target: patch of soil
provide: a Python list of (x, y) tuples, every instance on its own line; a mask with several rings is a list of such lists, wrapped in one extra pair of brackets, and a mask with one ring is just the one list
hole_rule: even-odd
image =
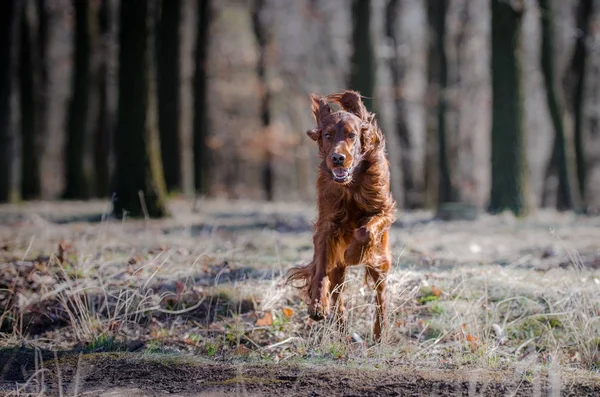
[[(512, 372), (504, 371), (479, 371), (417, 370), (399, 366), (376, 368), (369, 366), (343, 366), (330, 363), (326, 365), (312, 365), (307, 362), (297, 363), (269, 364), (214, 362), (195, 357), (171, 355), (146, 355), (130, 353), (104, 353), (83, 355), (64, 354), (58, 360), (61, 371), (61, 387), (65, 395), (72, 395), (73, 390), (92, 396), (151, 396), (166, 395), (193, 396), (233, 395), (298, 396), (328, 396), (332, 395), (355, 396), (423, 396), (440, 395), (467, 396), (471, 395), (502, 396), (559, 395), (544, 375), (529, 380)], [(34, 373), (34, 361), (31, 356), (0, 351), (0, 360), (5, 363), (0, 384), (0, 396), (19, 380), (24, 382), (23, 375)], [(560, 396), (592, 396), (600, 394), (600, 383), (593, 380), (562, 374), (560, 385)], [(59, 394), (59, 386), (56, 362), (46, 361), (45, 384), (47, 395)]]

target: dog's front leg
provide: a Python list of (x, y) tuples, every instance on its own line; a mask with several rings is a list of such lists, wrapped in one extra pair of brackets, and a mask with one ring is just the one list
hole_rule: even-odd
[(354, 231), (353, 238), (351, 242), (348, 246), (344, 254), (344, 259), (348, 265), (356, 265), (369, 259), (365, 256), (369, 253), (371, 245), (375, 243), (381, 236), (385, 230), (387, 230), (393, 221), (393, 217), (385, 213), (379, 214), (365, 218), (360, 222), (361, 226)]
[(369, 247), (369, 244), (371, 240), (371, 234), (368, 229), (363, 226), (355, 230), (352, 240), (346, 249), (344, 253), (344, 260), (347, 265), (355, 265), (360, 263), (363, 261)]
[(319, 225), (313, 239), (314, 243), (314, 256), (313, 261), (314, 271), (309, 290), (309, 316), (314, 320), (319, 321), (326, 317), (330, 311), (330, 281), (328, 275), (339, 261), (340, 234), (336, 232), (335, 228), (330, 225)]

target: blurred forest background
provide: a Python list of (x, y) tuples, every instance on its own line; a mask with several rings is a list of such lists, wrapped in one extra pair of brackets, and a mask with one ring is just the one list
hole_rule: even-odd
[(446, 203), (463, 203), (494, 212), (507, 209), (519, 214), (533, 208), (551, 207), (596, 213), (600, 208), (600, 0), (98, 0), (5, 0), (0, 3), (0, 203), (27, 200), (114, 198), (115, 213), (162, 215), (167, 194), (275, 200), (314, 200), (318, 148), (303, 133), (314, 125), (308, 95), (311, 91), (326, 94), (344, 89), (360, 90), (368, 107), (376, 113), (387, 140), (394, 196), (403, 208), (435, 208)]

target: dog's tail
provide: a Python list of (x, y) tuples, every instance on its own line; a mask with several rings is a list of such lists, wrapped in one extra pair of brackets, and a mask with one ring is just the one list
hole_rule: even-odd
[(298, 266), (291, 269), (287, 273), (285, 285), (290, 285), (301, 290), (307, 293), (310, 297), (311, 281), (315, 274), (316, 266), (314, 262), (310, 262), (310, 263), (304, 266)]

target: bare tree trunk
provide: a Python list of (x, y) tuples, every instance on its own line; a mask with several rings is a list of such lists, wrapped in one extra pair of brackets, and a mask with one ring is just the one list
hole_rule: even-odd
[(600, 30), (596, 28), (600, 25), (600, 0), (593, 0), (589, 24), (589, 36), (586, 42), (588, 52), (585, 60), (584, 75), (585, 86), (583, 84), (581, 130), (586, 168), (585, 183), (585, 198), (588, 212), (594, 214), (600, 214), (600, 44)]
[(522, 15), (523, 11), (521, 2), (510, 3), (500, 0), (492, 0), (492, 77), (493, 103), (492, 130), (492, 175), (490, 212), (496, 213), (507, 209), (518, 215), (526, 214), (527, 208), (525, 189), (526, 169), (524, 154), (523, 102), (521, 57)]
[[(3, 60), (0, 64), (0, 133), (5, 133), (8, 129), (10, 125), (10, 98), (12, 94), (11, 74), (12, 70), (13, 50), (16, 34), (14, 25), (17, 20), (18, 5), (16, 1), (0, 2), (0, 56)], [(6, 138), (3, 134), (3, 143), (0, 147), (6, 150), (9, 146), (4, 143)], [(2, 168), (3, 173), (9, 167)], [(1, 156), (0, 161), (6, 160)]]
[(199, 5), (196, 0), (183, 0), (180, 29), (181, 47), (180, 78), (180, 132), (181, 176), (181, 186), (182, 192), (187, 198), (192, 198), (195, 192), (194, 181), (193, 129), (194, 111), (194, 86), (195, 50), (197, 25), (196, 21), (197, 13), (196, 9)]
[(552, 155), (546, 170), (546, 184), (552, 175), (558, 173), (558, 184), (556, 205), (559, 210), (573, 209), (577, 201), (574, 197), (575, 191), (572, 187), (574, 182), (572, 178), (572, 163), (568, 154), (567, 132), (564, 117), (564, 107), (558, 86), (557, 69), (555, 64), (554, 39), (554, 11), (548, 0), (539, 0), (541, 15), (542, 34), (540, 63), (545, 82), (546, 98), (554, 130), (554, 141)]
[(365, 105), (370, 111), (374, 111), (374, 105), (373, 100), (375, 85), (375, 71), (373, 46), (371, 36), (371, 5), (369, 0), (353, 0), (352, 7), (352, 19), (353, 23), (352, 38), (353, 54), (351, 60), (351, 68), (349, 85), (351, 89), (358, 91), (363, 97), (363, 101)]
[[(43, 147), (49, 131), (48, 125), (49, 119), (49, 100), (50, 96), (49, 73), (50, 69), (48, 53), (49, 48), (50, 28), (49, 30), (50, 16), (49, 7), (52, 5), (46, 0), (36, 0), (36, 8), (37, 26), (36, 35), (37, 59), (33, 61), (36, 62), (39, 75), (38, 80), (38, 86), (35, 93), (35, 98), (37, 113), (37, 128), (39, 129), (40, 145)], [(40, 159), (40, 197), (44, 199), (49, 198), (46, 192), (48, 190), (45, 186), (46, 182), (44, 177), (42, 161)]]
[(413, 176), (414, 171), (411, 159), (411, 139), (407, 124), (405, 103), (402, 97), (401, 88), (406, 77), (405, 64), (401, 58), (399, 52), (400, 19), (401, 7), (399, 0), (388, 0), (383, 10), (384, 18), (384, 34), (388, 42), (389, 53), (385, 62), (389, 72), (387, 75), (388, 81), (384, 81), (387, 73), (377, 70), (376, 74), (378, 90), (385, 90), (384, 84), (389, 87), (388, 98), (378, 99), (378, 113), (384, 117), (383, 123), (389, 155), (391, 178), (391, 189), (399, 207), (414, 208), (414, 203), (410, 200), (414, 189)]
[(66, 157), (65, 177), (66, 187), (63, 196), (68, 199), (86, 199), (92, 196), (92, 170), (87, 167), (85, 160), (88, 135), (90, 108), (92, 40), (93, 33), (92, 20), (92, 10), (87, 1), (72, 0), (75, 12), (74, 51), (74, 71), (72, 81), (73, 92), (70, 104), (67, 128), (67, 139), (65, 151)]
[(99, 41), (97, 58), (98, 62), (97, 71), (96, 87), (98, 104), (97, 120), (93, 134), (94, 149), (93, 150), (94, 166), (95, 196), (106, 197), (110, 191), (110, 169), (109, 160), (111, 156), (111, 133), (114, 127), (115, 108), (112, 90), (111, 70), (112, 65), (114, 30), (115, 22), (113, 18), (113, 0), (102, 0), (99, 5), (98, 16), (98, 27)]
[(372, 18), (371, 23), (374, 34), (373, 40), (376, 53), (375, 89), (377, 114), (386, 138), (391, 171), (391, 189), (400, 207), (415, 208), (424, 207), (424, 175), (423, 168), (424, 158), (423, 151), (425, 136), (425, 93), (427, 86), (426, 70), (428, 50), (427, 43), (429, 30), (427, 24), (427, 3), (420, 0), (388, 0), (384, 2), (372, 2)]
[(455, 182), (456, 177), (454, 168), (450, 153), (450, 138), (457, 132), (449, 129), (447, 118), (447, 112), (448, 102), (447, 98), (448, 80), (448, 68), (445, 39), (446, 35), (446, 18), (448, 7), (448, 0), (431, 0), (429, 3), (429, 16), (430, 22), (434, 35), (435, 43), (432, 47), (432, 52), (433, 62), (431, 65), (436, 69), (437, 81), (437, 130), (439, 178), (439, 185), (437, 202), (439, 206), (444, 203), (459, 201), (458, 191)]
[(448, 141), (447, 150), (452, 170), (452, 183), (457, 193), (462, 208), (476, 206), (482, 209), (489, 204), (490, 153), (491, 97), (490, 64), (490, 5), (488, 1), (453, 0), (448, 2), (445, 39), (448, 78), (445, 99), (447, 104), (446, 121)]
[(194, 175), (196, 191), (203, 194), (207, 194), (209, 190), (210, 161), (209, 158), (210, 153), (207, 146), (208, 136), (208, 114), (207, 91), (207, 59), (209, 40), (209, 31), (211, 16), (211, 0), (199, 0), (197, 11), (198, 15), (197, 19), (196, 58), (194, 89), (194, 107), (195, 111), (194, 116)]
[(448, 135), (446, 119), (447, 104), (446, 91), (448, 84), (448, 72), (446, 51), (445, 44), (446, 24), (445, 22), (448, 5), (446, 0), (434, 0), (430, 5), (430, 12), (432, 12), (432, 23), (436, 44), (435, 49), (439, 69), (438, 76), (438, 97), (437, 110), (438, 114), (437, 119), (438, 155), (439, 175), (438, 205), (447, 202), (455, 201), (456, 195), (452, 184), (450, 159), (448, 151)]
[(267, 55), (269, 38), (267, 29), (263, 14), (265, 6), (264, 0), (254, 0), (252, 12), (253, 29), (258, 45), (259, 53), (259, 57), (257, 65), (257, 73), (261, 87), (260, 88), (260, 114), (262, 127), (264, 131), (266, 139), (262, 164), (262, 183), (265, 196), (268, 201), (272, 201), (274, 197), (274, 183), (273, 158), (270, 148), (270, 143), (268, 139), (269, 133), (271, 126), (271, 115), (269, 105), (271, 95), (266, 73)]
[[(586, 176), (587, 172), (584, 152), (583, 125), (584, 99), (583, 95), (585, 86), (586, 66), (589, 50), (586, 42), (589, 40), (590, 20), (592, 12), (593, 0), (579, 0), (577, 10), (576, 23), (579, 33), (576, 38), (575, 48), (565, 80), (565, 85), (567, 86), (568, 100), (574, 119), (574, 130), (575, 162), (579, 197), (584, 198), (586, 189)], [(583, 203), (584, 208), (587, 203)]]
[(114, 206), (114, 214), (119, 217), (126, 215), (136, 217), (144, 216), (159, 217), (166, 215), (166, 192), (162, 170), (159, 139), (157, 125), (157, 111), (153, 49), (154, 9), (154, 2), (143, 0), (122, 0), (120, 6), (119, 96), (117, 126), (115, 138), (116, 170), (116, 200)]
[(179, 27), (181, 19), (182, 4), (180, 0), (161, 0), (160, 21), (158, 26), (157, 45), (158, 94), (159, 110), (159, 126), (162, 158), (166, 184), (169, 191), (181, 190), (180, 122), (180, 46)]
[(433, 33), (432, 22), (433, 24), (432, 7), (436, 5), (427, 0), (428, 40), (427, 47), (427, 90), (425, 98), (426, 111), (425, 155), (424, 176), (425, 192), (424, 203), (427, 208), (439, 208), (440, 186), (440, 175), (441, 166), (439, 160), (439, 121), (438, 98), (439, 97), (440, 63), (438, 59), (436, 34)]
[(40, 72), (38, 59), (37, 25), (36, 14), (32, 4), (26, 0), (22, 8), (20, 38), (20, 62), (19, 69), (21, 117), (21, 194), (24, 199), (40, 198), (41, 188), (40, 162), (41, 144), (39, 109), (39, 103), (36, 99), (36, 94), (40, 86)]
[(17, 136), (15, 115), (13, 103), (13, 98), (17, 88), (13, 82), (15, 74), (16, 59), (18, 44), (18, 34), (19, 12), (20, 2), (14, 1), (2, 1), (0, 5), (0, 59), (3, 59), (0, 63), (0, 202), (12, 202), (18, 200), (19, 194), (15, 178), (16, 168)]

